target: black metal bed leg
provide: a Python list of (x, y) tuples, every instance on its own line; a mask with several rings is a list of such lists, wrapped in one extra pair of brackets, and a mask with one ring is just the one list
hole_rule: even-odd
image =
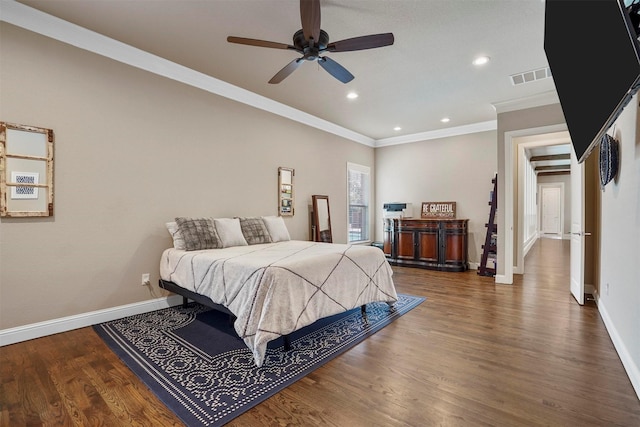
[(188, 298), (184, 296), (183, 297), (183, 301), (182, 306), (183, 308), (187, 308), (188, 306)]
[(283, 336), (284, 344), (284, 351), (289, 351), (291, 348), (290, 336), (288, 334)]
[(361, 312), (363, 319), (364, 322), (367, 323), (368, 323), (368, 319), (366, 311), (366, 304), (361, 306)]

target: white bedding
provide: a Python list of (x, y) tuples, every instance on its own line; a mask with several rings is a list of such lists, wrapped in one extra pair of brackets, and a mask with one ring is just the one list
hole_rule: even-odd
[(262, 366), (268, 342), (282, 335), (286, 335), (319, 319), (355, 308), (367, 303), (378, 301), (392, 303), (398, 300), (392, 278), (392, 270), (381, 250), (377, 247), (300, 241), (286, 241), (276, 243), (194, 251), (184, 251), (171, 248), (164, 251), (160, 265), (160, 275), (163, 280), (172, 282), (184, 288), (208, 297), (214, 302), (227, 307), (237, 318), (234, 326), (236, 331), (253, 353), (257, 366)]

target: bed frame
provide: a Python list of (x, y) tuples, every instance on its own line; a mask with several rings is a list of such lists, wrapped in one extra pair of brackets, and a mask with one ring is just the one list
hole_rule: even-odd
[[(159, 287), (182, 296), (183, 300), (182, 306), (186, 308), (189, 300), (192, 300), (196, 302), (221, 312), (226, 313), (229, 317), (229, 322), (232, 326), (236, 319), (236, 317), (232, 312), (222, 305), (214, 302), (208, 297), (183, 288), (172, 282), (159, 279)], [(284, 345), (284, 351), (289, 351), (291, 348), (290, 339), (289, 335), (283, 335)], [(361, 311), (364, 322), (368, 324), (368, 320), (366, 312), (366, 305), (361, 305)]]

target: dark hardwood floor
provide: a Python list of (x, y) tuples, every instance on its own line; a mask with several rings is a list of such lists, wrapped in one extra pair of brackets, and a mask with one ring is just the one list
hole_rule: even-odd
[[(231, 422), (232, 426), (296, 425), (363, 426), (640, 426), (640, 404), (593, 302), (580, 308), (569, 293), (568, 241), (543, 239), (537, 242), (527, 257), (525, 276), (516, 276), (515, 285), (495, 285), (492, 278), (480, 277), (474, 272), (446, 273), (410, 268), (394, 268), (398, 292), (427, 296), (426, 302), (354, 348)], [(0, 426), (66, 425), (145, 426), (182, 425), (97, 337), (91, 328), (85, 328), (0, 348)]]

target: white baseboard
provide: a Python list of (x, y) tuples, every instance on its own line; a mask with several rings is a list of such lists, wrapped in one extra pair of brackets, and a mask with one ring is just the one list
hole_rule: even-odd
[(470, 270), (477, 270), (480, 264), (479, 262), (469, 262), (468, 265)]
[(620, 358), (637, 396), (640, 400), (640, 369), (631, 356), (628, 350), (616, 329), (611, 319), (608, 314), (606, 307), (602, 303), (601, 299), (597, 297), (598, 310), (616, 350)]
[(523, 250), (523, 257), (525, 257), (536, 242), (539, 236), (536, 235), (536, 236), (531, 237), (525, 244)]
[(511, 285), (513, 284), (512, 281), (507, 280), (507, 276), (505, 275), (496, 275), (495, 278), (495, 282), (499, 284), (507, 284)]
[(148, 312), (180, 304), (183, 297), (176, 295), (171, 296), (100, 310), (31, 324), (8, 329), (0, 330), (0, 346), (3, 346), (45, 336), (68, 331), (88, 326), (129, 316)]

